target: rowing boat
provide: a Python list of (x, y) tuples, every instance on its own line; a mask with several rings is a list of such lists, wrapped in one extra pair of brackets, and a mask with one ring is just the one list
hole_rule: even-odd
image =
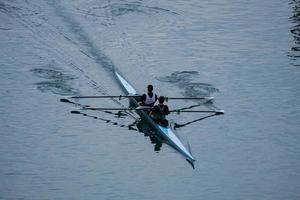
[[(143, 120), (149, 124), (149, 126), (157, 136), (170, 146), (172, 147), (180, 153), (192, 166), (194, 168), (193, 164), (195, 160), (191, 153), (183, 144), (178, 137), (174, 132), (170, 126), (166, 127), (161, 126), (154, 122), (152, 118), (142, 109), (135, 109), (135, 111)], [(134, 87), (123, 77), (117, 72), (115, 71), (114, 73), (123, 90), (126, 95), (131, 95), (133, 96), (129, 98), (130, 106), (132, 108), (138, 108), (139, 106), (137, 99), (135, 96), (139, 97), (140, 95)]]
[[(111, 95), (89, 96), (71, 96), (64, 98), (60, 99), (61, 102), (70, 103), (80, 107), (81, 110), (109, 111), (111, 110), (126, 111), (135, 111), (140, 117), (142, 121), (146, 123), (153, 133), (152, 136), (156, 137), (161, 143), (165, 143), (172, 147), (180, 153), (192, 166), (194, 169), (194, 164), (195, 160), (191, 153), (189, 149), (186, 148), (170, 126), (164, 127), (154, 122), (154, 120), (144, 111), (149, 110), (150, 107), (139, 106), (137, 99), (140, 99), (141, 95), (137, 91), (120, 73), (114, 71), (114, 75), (122, 88), (125, 94), (126, 95)], [(125, 107), (117, 108), (113, 108), (93, 107), (76, 102), (75, 102), (70, 99), (88, 99), (90, 98), (94, 99), (113, 98), (119, 98), (120, 101), (123, 98), (128, 98), (129, 102), (129, 108), (123, 108)], [(180, 114), (178, 113), (185, 112), (212, 113), (212, 115), (200, 118), (196, 120), (191, 121), (184, 124), (175, 124), (174, 128), (182, 127), (189, 124), (214, 116), (224, 114), (224, 110), (186, 110), (201, 105), (199, 104), (191, 106), (174, 110), (170, 110), (170, 112)], [(212, 101), (214, 97), (167, 97), (167, 99), (174, 100), (199, 100)], [(70, 113), (78, 114), (82, 112), (74, 111)], [(88, 114), (82, 113), (86, 116)]]

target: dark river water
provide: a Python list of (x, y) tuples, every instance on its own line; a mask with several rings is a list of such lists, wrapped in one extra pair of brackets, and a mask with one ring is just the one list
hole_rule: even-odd
[[(256, 0), (250, 1), (194, 0), (182, 1), (164, 0), (138, 1), (106, 0), (40, 1), (0, 0), (0, 7), (0, 199), (145, 199), (196, 199), (220, 199), (295, 200), (300, 198), (300, 20), (300, 0)], [(169, 101), (168, 106), (173, 109), (197, 105), (196, 110), (225, 109), (225, 115), (209, 117), (203, 113), (190, 113), (172, 114), (167, 117), (171, 123), (177, 125), (176, 132), (185, 144), (189, 143), (196, 161), (194, 170), (178, 152), (167, 145), (157, 146), (151, 137), (138, 131), (136, 124), (137, 114), (126, 115), (115, 112), (83, 111), (77, 106), (59, 101), (69, 95), (119, 95), (123, 93), (112, 72), (113, 68), (117, 70), (142, 93), (149, 83), (153, 84), (157, 94), (174, 97), (215, 96), (214, 102)], [(127, 99), (86, 99), (77, 101), (82, 104), (98, 107), (128, 107)]]

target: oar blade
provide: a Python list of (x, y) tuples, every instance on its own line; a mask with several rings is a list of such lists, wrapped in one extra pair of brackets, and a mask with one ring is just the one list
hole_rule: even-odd
[(69, 113), (74, 114), (80, 114), (82, 113), (78, 111), (74, 111), (74, 110)]
[(69, 100), (65, 98), (61, 98), (60, 101), (60, 102), (69, 103), (74, 103)]
[(217, 115), (221, 115), (225, 114), (225, 111), (224, 110), (220, 110), (216, 112)]

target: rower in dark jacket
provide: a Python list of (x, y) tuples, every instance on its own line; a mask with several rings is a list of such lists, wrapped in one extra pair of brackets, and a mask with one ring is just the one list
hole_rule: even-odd
[(154, 93), (153, 92), (153, 87), (152, 85), (148, 85), (147, 88), (147, 93), (146, 93), (141, 96), (140, 105), (142, 106), (146, 106), (153, 107), (158, 98), (157, 99), (157, 95)]
[(157, 123), (162, 126), (168, 126), (168, 120), (166, 119), (166, 115), (170, 114), (168, 106), (164, 104), (165, 98), (164, 96), (160, 96), (158, 99), (159, 104), (154, 106), (151, 110), (150, 115), (156, 123)]

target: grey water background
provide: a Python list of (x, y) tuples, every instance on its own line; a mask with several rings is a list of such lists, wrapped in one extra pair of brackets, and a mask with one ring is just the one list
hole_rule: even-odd
[[(299, 101), (300, 71), (299, 66), (300, 2), (295, 0), (237, 1), (233, 0), (191, 1), (126, 1), (116, 0), (32, 1), (2, 0), (0, 4), (0, 96), (0, 199), (265, 199), (300, 199), (300, 106)], [(129, 130), (127, 126), (135, 121), (133, 117), (116, 118), (112, 113), (92, 112), (87, 116), (70, 114), (76, 107), (58, 101), (66, 95), (99, 95), (108, 94), (117, 95), (122, 93), (111, 72), (111, 68), (117, 68), (141, 93), (149, 82), (154, 85), (157, 93), (169, 96), (216, 96), (213, 104), (206, 104), (196, 109), (225, 109), (225, 115), (210, 118), (188, 125), (177, 130), (183, 141), (189, 141), (195, 159), (195, 170), (174, 150), (164, 144), (159, 152), (155, 151), (150, 139), (137, 131)], [(113, 107), (127, 106), (126, 100), (119, 101), (107, 100), (87, 100), (82, 103), (96, 106)], [(180, 125), (204, 116), (199, 114), (182, 114), (168, 117)], [(181, 101), (168, 103), (172, 109), (192, 105), (196, 102)]]

